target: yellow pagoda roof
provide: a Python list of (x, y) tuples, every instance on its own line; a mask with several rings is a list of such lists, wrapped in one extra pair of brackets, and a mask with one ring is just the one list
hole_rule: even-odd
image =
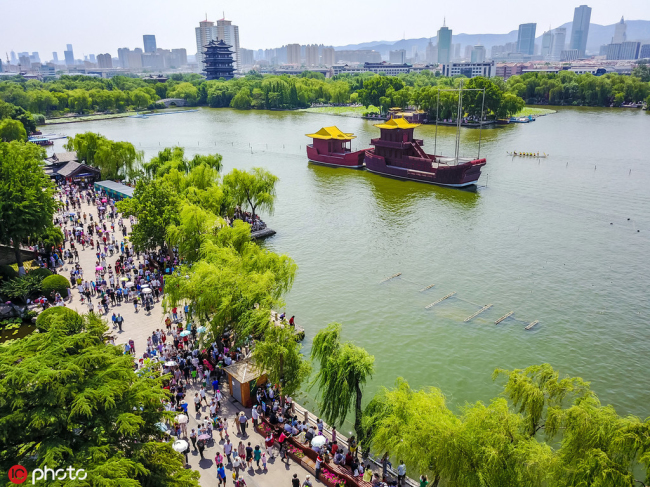
[(350, 133), (343, 133), (339, 128), (335, 126), (321, 128), (321, 129), (315, 133), (311, 134), (306, 134), (306, 136), (312, 138), (316, 139), (331, 140), (349, 140), (355, 138), (354, 134)]
[(392, 118), (384, 123), (380, 124), (375, 124), (375, 126), (381, 129), (409, 129), (418, 127), (421, 124), (409, 123), (405, 118)]

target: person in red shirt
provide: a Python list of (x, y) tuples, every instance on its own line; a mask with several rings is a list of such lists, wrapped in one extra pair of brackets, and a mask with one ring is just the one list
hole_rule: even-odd
[(331, 451), (332, 456), (334, 456), (336, 453), (339, 447), (337, 441), (332, 442)]

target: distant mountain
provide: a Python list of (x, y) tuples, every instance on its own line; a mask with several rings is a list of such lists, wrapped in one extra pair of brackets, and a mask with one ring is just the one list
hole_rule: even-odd
[[(335, 50), (347, 50), (370, 49), (380, 52), (386, 58), (390, 50), (405, 49), (410, 58), (413, 46), (417, 46), (419, 54), (424, 54), (430, 38), (419, 38), (417, 39), (406, 39), (395, 41), (375, 41), (343, 46), (335, 46)], [(453, 34), (452, 43), (459, 43), (463, 46), (481, 44), (489, 51), (493, 45), (501, 45), (511, 42), (517, 42), (517, 29), (505, 34)], [(598, 53), (600, 46), (604, 44), (609, 44), (614, 34), (615, 24), (604, 26), (597, 24), (590, 24), (587, 50), (592, 53)], [(627, 40), (638, 41), (650, 43), (650, 21), (642, 20), (628, 20), (627, 25)], [(572, 21), (559, 26), (567, 29), (567, 48), (571, 37)], [(541, 37), (546, 28), (537, 25), (537, 43), (541, 45)], [(435, 45), (437, 41), (437, 36), (431, 36), (432, 41)]]

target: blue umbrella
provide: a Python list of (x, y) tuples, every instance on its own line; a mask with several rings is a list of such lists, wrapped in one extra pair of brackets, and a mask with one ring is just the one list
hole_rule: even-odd
[(185, 330), (180, 333), (181, 338), (186, 336), (191, 335), (191, 332), (187, 330)]
[(206, 329), (204, 326), (199, 326), (197, 329), (197, 332), (199, 333), (203, 333), (207, 330)]

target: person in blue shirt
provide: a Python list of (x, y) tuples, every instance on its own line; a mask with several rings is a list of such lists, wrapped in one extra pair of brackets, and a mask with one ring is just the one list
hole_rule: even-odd
[(216, 378), (212, 383), (213, 389), (213, 393), (214, 391), (215, 395), (218, 388), (218, 381)]
[(218, 485), (226, 485), (226, 478), (225, 469), (223, 465), (224, 464), (219, 464), (217, 471)]

